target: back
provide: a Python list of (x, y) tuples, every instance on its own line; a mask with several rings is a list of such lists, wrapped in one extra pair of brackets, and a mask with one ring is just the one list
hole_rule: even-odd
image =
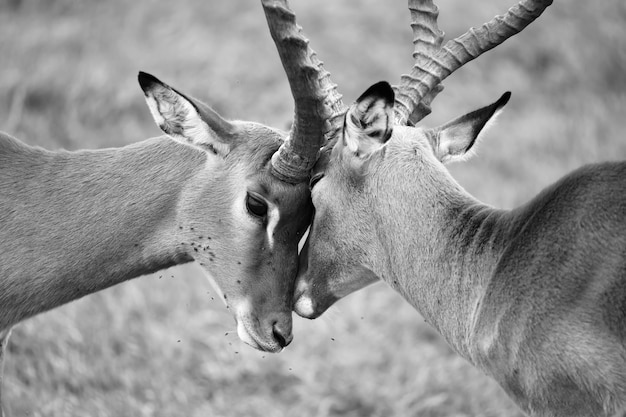
[[(484, 365), (509, 369), (499, 381), (509, 394), (520, 401), (534, 398), (552, 390), (571, 391), (569, 404), (550, 405), (559, 407), (571, 407), (572, 415), (585, 411), (589, 415), (597, 414), (603, 406), (626, 396), (626, 267), (626, 162), (585, 165), (546, 189), (529, 203), (511, 212), (512, 227), (510, 240), (489, 282), (478, 315), (474, 334), (482, 348), (480, 356)], [(551, 404), (552, 398), (542, 398), (537, 404)], [(603, 387), (610, 387), (610, 396)], [(596, 378), (590, 381), (584, 375)]]
[(4, 232), (8, 232), (8, 228), (4, 227), (10, 220), (12, 216), (19, 208), (20, 195), (22, 195), (33, 186), (32, 182), (37, 176), (38, 168), (49, 162), (51, 158), (52, 153), (43, 149), (29, 146), (21, 142), (7, 134), (0, 132), (0, 238)]

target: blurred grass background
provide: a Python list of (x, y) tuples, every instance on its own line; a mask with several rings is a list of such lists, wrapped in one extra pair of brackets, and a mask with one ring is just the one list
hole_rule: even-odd
[[(10, 342), (3, 397), (10, 416), (522, 416), (497, 386), (453, 353), (419, 315), (382, 283), (346, 298), (315, 322), (295, 318), (295, 342), (281, 355), (262, 354), (240, 343), (233, 331), (235, 323), (194, 265), (146, 276), (83, 299), (18, 325)], [(291, 119), (292, 107), (288, 86), (257, 1), (149, 0), (0, 0), (0, 128), (28, 143), (52, 149), (70, 149), (120, 146), (160, 134), (150, 117), (136, 81), (137, 70), (149, 71), (168, 83), (209, 103), (226, 117), (258, 121), (284, 129)], [(494, 100), (509, 89), (514, 97), (495, 127), (484, 138), (473, 160), (450, 167), (455, 177), (478, 198), (495, 206), (510, 207), (521, 204), (554, 180), (584, 163), (626, 158), (626, 3), (620, 1), (558, 0), (523, 33), (449, 77), (425, 124), (436, 125)], [(384, 79), (394, 83), (410, 68), (412, 47), (406, 3), (369, 0), (291, 0), (299, 21), (348, 103), (372, 83)], [(511, 0), (439, 0), (441, 28), (453, 37), (507, 9)]]

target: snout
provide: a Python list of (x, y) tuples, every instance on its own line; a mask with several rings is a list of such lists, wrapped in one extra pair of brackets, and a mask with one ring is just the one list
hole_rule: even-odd
[(245, 309), (241, 309), (236, 316), (238, 337), (245, 343), (258, 350), (275, 353), (280, 351), (291, 343), (293, 339), (292, 330), (292, 319), (291, 312), (277, 312), (269, 314), (265, 314), (262, 318), (253, 313)]
[(311, 296), (309, 291), (302, 289), (300, 291), (296, 290), (294, 297), (294, 311), (300, 316), (304, 318), (313, 319), (317, 318), (322, 313), (317, 313), (316, 310), (314, 301)]
[(288, 326), (281, 325), (277, 320), (272, 326), (272, 334), (275, 341), (280, 347), (282, 349), (289, 345), (293, 341), (293, 336), (291, 326), (291, 319)]
[(320, 290), (325, 285), (317, 279), (315, 286), (311, 284), (308, 268), (309, 264), (308, 259), (309, 254), (310, 234), (300, 251), (299, 258), (299, 268), (296, 281), (293, 302), (293, 309), (295, 313), (304, 318), (313, 319), (318, 317), (326, 311), (337, 299), (330, 292)]

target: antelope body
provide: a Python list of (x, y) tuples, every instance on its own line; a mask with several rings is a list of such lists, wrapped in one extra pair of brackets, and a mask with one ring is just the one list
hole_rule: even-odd
[(254, 348), (277, 353), (292, 341), (292, 296), (297, 267), (299, 242), (313, 214), (308, 181), (322, 142), (322, 126), (326, 121), (327, 107), (340, 98), (327, 91), (328, 76), (282, 2), (262, 0), (263, 8), (294, 97), (295, 115), (291, 132), (283, 132), (257, 123), (225, 120), (207, 105), (181, 93), (148, 74), (140, 73), (138, 79), (153, 117), (166, 136), (115, 149), (53, 152), (29, 146), (5, 134), (0, 134), (0, 328), (0, 368), (12, 326), (23, 319), (126, 280), (178, 264), (196, 261), (207, 271), (236, 319), (238, 336)]
[(295, 312), (310, 319), (318, 316), (337, 299), (380, 278), (407, 299), (459, 354), (495, 379), (523, 410), (535, 416), (611, 416), (626, 409), (626, 161), (585, 166), (550, 186), (524, 206), (511, 210), (498, 210), (476, 201), (454, 181), (441, 162), (462, 158), (474, 144), (481, 130), (508, 100), (507, 94), (500, 101), (434, 129), (392, 126), (393, 92), (387, 84), (380, 84), (367, 91), (348, 112), (343, 133), (328, 150), (312, 191), (315, 219), (303, 253), (295, 303)]
[(291, 339), (291, 292), (297, 265), (297, 243), (310, 214), (307, 184), (291, 184), (279, 180), (271, 174), (271, 158), (283, 142), (283, 134), (267, 127), (249, 122), (227, 122), (202, 103), (185, 97), (148, 74), (141, 73), (139, 78), (156, 120), (169, 136), (151, 139), (121, 148), (67, 152), (54, 152), (28, 146), (5, 134), (0, 135), (0, 240), (5, 245), (0, 262), (0, 329), (6, 329), (23, 319), (123, 281), (175, 265), (197, 260), (214, 279), (227, 305), (232, 307), (241, 339), (259, 349), (270, 351), (281, 350)]
[(626, 215), (626, 164), (610, 163), (582, 168), (549, 188), (523, 207), (508, 211), (495, 209), (478, 202), (454, 181), (442, 164), (465, 157), (479, 135), (509, 99), (508, 93), (495, 103), (432, 130), (412, 127), (429, 113), (432, 100), (442, 91), (442, 81), (461, 66), (524, 29), (551, 4), (551, 0), (522, 0), (507, 13), (446, 43), (437, 25), (438, 10), (431, 0), (409, 0), (415, 49), (415, 65), (393, 90), (383, 82), (366, 91), (349, 110), (335, 99), (323, 133), (328, 140), (312, 172), (311, 186), (315, 217), (301, 256), (294, 303), (296, 313), (314, 319), (327, 309), (334, 301), (381, 278), (407, 298), (462, 356), (493, 377), (526, 413), (536, 416), (607, 416), (625, 412), (626, 402), (626, 308)]
[[(389, 139), (391, 125), (415, 124), (430, 112), (430, 103), (442, 89), (442, 81), (456, 69), (520, 31), (541, 14), (552, 0), (523, 0), (504, 15), (445, 44), (436, 23), (438, 12), (431, 0), (409, 0), (415, 48), (415, 66), (396, 88), (395, 106), (388, 93), (369, 95), (366, 101), (375, 109), (360, 108), (359, 115), (387, 115), (383, 117), (347, 118), (340, 94), (305, 38), (285, 0), (261, 0), (265, 14), (295, 100), (294, 125), (288, 134), (254, 123), (226, 121), (207, 106), (176, 91), (145, 73), (139, 78), (154, 119), (169, 138), (156, 139), (119, 150), (53, 154), (25, 146), (5, 137), (7, 155), (31, 156), (27, 161), (46, 161), (33, 169), (37, 179), (55, 177), (35, 193), (51, 199), (50, 207), (41, 199), (31, 201), (35, 205), (15, 216), (19, 202), (9, 198), (0, 201), (15, 218), (12, 233), (1, 236), (8, 250), (0, 258), (0, 281), (9, 283), (15, 293), (14, 282), (26, 282), (21, 301), (0, 312), (0, 316), (8, 315), (7, 327), (20, 319), (113, 284), (174, 263), (198, 260), (215, 278), (238, 322), (238, 333), (243, 340), (257, 348), (277, 352), (291, 340), (291, 305), (297, 261), (297, 244), (312, 212), (308, 183), (315, 165), (314, 183), (326, 167), (337, 172), (359, 171), (352, 179), (367, 178), (362, 156), (379, 153), (381, 139)], [(327, 221), (338, 226), (331, 236), (341, 236), (344, 224), (339, 214), (323, 208), (345, 204), (352, 194), (321, 192), (332, 176), (327, 175), (315, 188), (317, 215), (309, 241), (310, 253), (324, 253), (329, 257), (319, 265), (311, 254), (309, 274), (316, 270), (320, 277), (342, 263), (338, 255), (356, 249), (355, 260), (367, 250), (345, 243), (337, 246), (318, 238), (319, 230), (333, 231), (322, 223)], [(311, 316), (319, 313), (325, 304), (377, 278), (369, 264), (350, 263), (362, 273), (356, 281), (335, 282), (332, 294), (323, 296), (324, 277), (299, 286), (296, 296), (296, 312)], [(346, 149), (358, 158), (345, 166), (325, 154), (318, 162), (318, 153), (324, 138), (338, 140), (346, 129)], [(130, 193), (131, 187), (115, 187), (143, 160), (157, 164), (160, 169), (138, 165), (131, 183), (156, 200), (139, 211), (139, 198)], [(27, 210), (48, 220), (46, 244), (35, 243)], [(77, 181), (85, 195), (62, 192), (65, 204), (51, 192), (63, 184), (68, 191), (71, 185), (60, 177)], [(9, 182), (0, 186), (10, 190), (12, 182), (24, 187), (30, 177), (19, 178), (15, 164), (9, 164)], [(78, 160), (103, 158), (94, 176)], [(97, 220), (114, 228), (97, 237), (94, 232), (103, 232), (87, 223)], [(301, 283), (307, 282), (305, 255), (301, 256)], [(25, 257), (34, 264), (26, 265), (17, 258), (30, 247), (34, 250)], [(399, 142), (404, 127), (396, 127), (392, 143)], [(69, 219), (70, 208), (88, 215)], [(450, 331), (449, 339), (464, 327), (457, 323)], [(45, 267), (49, 262), (60, 275), (49, 274)], [(62, 257), (56, 260), (44, 253), (47, 249)], [(38, 278), (24, 277), (32, 271), (40, 272)], [(369, 225), (354, 236), (366, 236)], [(374, 244), (374, 240), (359, 242), (366, 247)], [(37, 295), (39, 287), (46, 290), (47, 296)], [(391, 106), (395, 112), (393, 121), (388, 117)], [(371, 259), (385, 259), (379, 251)], [(88, 284), (77, 279), (92, 276)], [(166, 190), (158, 181), (170, 182)], [(362, 187), (362, 181), (353, 181), (352, 185)], [(73, 235), (61, 236), (66, 228)], [(402, 247), (398, 254), (412, 251)], [(118, 199), (113, 205), (106, 197)], [(23, 231), (27, 237), (14, 238)], [(5, 268), (4, 258), (12, 259)]]
[[(166, 137), (155, 138), (117, 149), (70, 152), (53, 152), (28, 146), (6, 135), (0, 137), (0, 239), (9, 246), (3, 251), (0, 269), (0, 328), (4, 329), (26, 318), (123, 281), (172, 266), (196, 260), (214, 277), (228, 304), (232, 305), (244, 338), (259, 339), (258, 347), (269, 350), (280, 348), (271, 334), (265, 335), (265, 325), (254, 325), (257, 315), (279, 322), (275, 333), (290, 339), (289, 298), (292, 278), (278, 274), (295, 274), (296, 248), (283, 247), (287, 236), (301, 234), (306, 224), (306, 214), (284, 210), (276, 214), (274, 230), (270, 230), (245, 211), (246, 189), (251, 181), (262, 183), (272, 180), (267, 173), (258, 172), (280, 145), (280, 134), (268, 130), (259, 136), (267, 138), (266, 143), (257, 143), (250, 150), (243, 146), (233, 149), (226, 158), (200, 151)], [(268, 311), (251, 312), (257, 297), (266, 297), (267, 293), (279, 298), (266, 306)], [(265, 192), (264, 197), (274, 207), (276, 194)], [(276, 188), (290, 197), (296, 195), (286, 186)], [(234, 172), (223, 169), (227, 165), (235, 166)], [(251, 274), (255, 280), (241, 279)], [(281, 242), (271, 247), (272, 240)], [(279, 320), (281, 306), (284, 317)]]

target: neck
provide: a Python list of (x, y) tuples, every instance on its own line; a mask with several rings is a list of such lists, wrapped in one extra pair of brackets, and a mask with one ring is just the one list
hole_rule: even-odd
[(0, 152), (0, 241), (3, 256), (0, 266), (0, 330), (25, 318), (129, 279), (192, 260), (176, 244), (177, 205), (182, 188), (203, 164), (202, 154), (194, 158), (193, 151), (166, 139), (152, 139), (123, 148), (94, 151), (64, 152), (55, 153), (29, 147), (13, 139), (3, 137)]
[[(378, 232), (383, 254), (375, 258), (387, 260), (385, 264), (379, 266), (373, 271), (405, 297), (422, 315), (427, 322), (434, 326), (461, 355), (470, 360), (470, 338), (474, 315), (483, 296), (487, 281), (495, 268), (504, 248), (503, 242), (511, 231), (510, 213), (502, 210), (496, 210), (477, 201), (464, 191), (446, 171), (442, 184), (430, 195), (407, 195), (406, 190), (388, 188), (389, 198), (377, 200), (389, 202), (375, 223), (382, 226)], [(421, 173), (404, 172), (405, 178), (399, 179), (395, 171), (394, 184), (418, 184)], [(393, 195), (403, 195), (402, 199), (392, 199)]]

